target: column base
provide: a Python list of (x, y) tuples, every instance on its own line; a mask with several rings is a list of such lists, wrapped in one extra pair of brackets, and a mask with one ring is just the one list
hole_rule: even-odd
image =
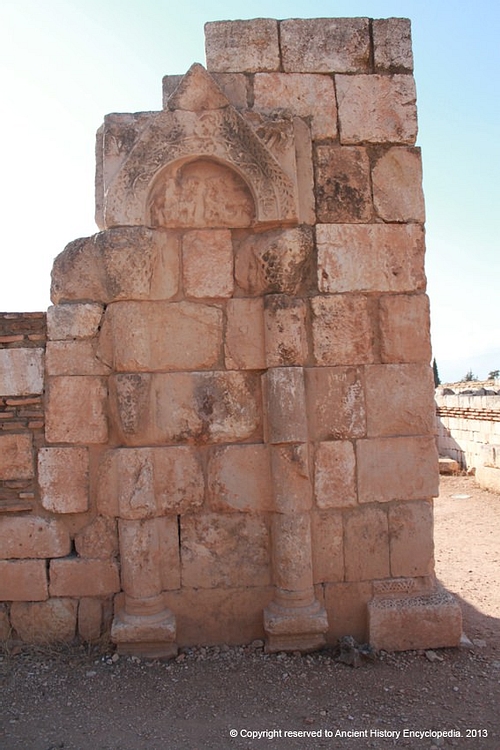
[(369, 644), (377, 650), (398, 651), (459, 646), (462, 632), (462, 614), (458, 603), (450, 593), (442, 589), (431, 594), (410, 597), (390, 598), (377, 597), (368, 603), (369, 625)]
[(116, 644), (118, 653), (125, 655), (132, 655), (147, 658), (171, 658), (177, 655), (178, 649), (176, 642), (176, 625), (175, 616), (168, 608), (161, 612), (151, 615), (132, 615), (122, 610), (116, 614), (112, 624), (111, 633), (111, 639)]
[(272, 653), (283, 651), (299, 651), (303, 653), (314, 651), (323, 647), (326, 641), (325, 635), (328, 629), (328, 623), (326, 611), (321, 606), (317, 600), (307, 607), (284, 607), (272, 601), (264, 611), (264, 628), (266, 635), (265, 652)]

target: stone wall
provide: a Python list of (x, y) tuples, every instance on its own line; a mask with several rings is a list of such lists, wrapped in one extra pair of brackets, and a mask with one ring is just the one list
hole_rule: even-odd
[(439, 454), (456, 460), (464, 470), (473, 471), (480, 485), (496, 492), (500, 491), (500, 390), (498, 383), (490, 381), (483, 383), (471, 383), (440, 387), (436, 392), (438, 448)]
[(409, 22), (404, 19), (321, 19), (280, 21), (262, 19), (206, 24), (207, 69), (195, 63), (185, 75), (165, 77), (163, 111), (107, 116), (97, 138), (96, 217), (100, 233), (70, 243), (54, 262), (45, 367), (46, 438), (37, 455), (40, 500), (31, 513), (4, 518), (3, 599), (10, 603), (10, 625), (21, 638), (98, 637), (112, 616), (111, 637), (121, 652), (170, 657), (181, 644), (243, 642), (264, 636), (267, 650), (312, 650), (347, 633), (387, 650), (458, 644), (461, 614), (451, 596), (439, 590), (433, 573), (432, 508), (438, 477), (424, 256), (424, 214)]

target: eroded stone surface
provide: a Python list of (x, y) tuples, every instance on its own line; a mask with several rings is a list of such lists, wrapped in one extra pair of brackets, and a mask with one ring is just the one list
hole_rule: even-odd
[(38, 479), (41, 491), (41, 501), (44, 508), (55, 513), (78, 513), (85, 512), (89, 506), (89, 463), (88, 450), (84, 448), (68, 447), (64, 448), (56, 447), (40, 448), (38, 455)]
[(364, 436), (366, 432), (366, 412), (365, 399), (360, 370), (352, 367), (333, 367), (329, 368), (311, 368), (306, 370), (306, 381), (307, 409), (311, 439), (319, 441), (335, 440), (344, 438), (356, 438)]
[(15, 602), (11, 609), (11, 622), (19, 637), (23, 640), (32, 643), (71, 642), (75, 636), (77, 608), (78, 604), (77, 600), (69, 598), (52, 598), (43, 602)]
[(413, 68), (413, 59), (411, 43), (411, 24), (409, 19), (403, 18), (388, 18), (384, 19), (374, 19), (372, 23), (373, 30), (374, 60), (376, 71), (386, 71), (411, 72)]
[(369, 34), (369, 20), (365, 18), (319, 18), (315, 19), (291, 19), (280, 22), (281, 45), (284, 70), (297, 72), (342, 73), (369, 72), (370, 39)]
[(322, 509), (345, 507), (354, 505), (356, 501), (355, 468), (355, 455), (352, 442), (343, 440), (320, 442), (317, 446), (315, 456), (315, 496), (318, 507)]
[(6, 558), (41, 558), (62, 557), (70, 553), (71, 546), (70, 537), (67, 528), (58, 520), (53, 520), (31, 516), (9, 517), (3, 516), (0, 520), (0, 533), (2, 540), (2, 555)]
[(278, 22), (272, 19), (254, 19), (246, 21), (220, 21), (205, 24), (205, 38), (207, 66), (210, 71), (219, 72), (253, 72), (265, 70), (278, 70), (280, 63), (278, 32)]
[(381, 351), (382, 361), (387, 363), (408, 362), (422, 362), (429, 363), (431, 359), (430, 328), (429, 315), (429, 298), (421, 293), (416, 295), (387, 295), (382, 297), (380, 301)]
[[(199, 230), (185, 233), (182, 244), (184, 291), (188, 297), (199, 298), (228, 298), (232, 296), (234, 284), (233, 275), (233, 252), (231, 238), (231, 233), (227, 230)], [(221, 199), (217, 191), (217, 200)]]
[(33, 446), (32, 436), (27, 434), (2, 434), (0, 437), (0, 480), (19, 479), (31, 478), (34, 473)]
[(50, 377), (47, 383), (46, 436), (48, 442), (55, 443), (106, 443), (108, 436), (107, 411), (107, 384), (105, 378), (95, 376)]
[(317, 210), (318, 221), (324, 223), (359, 222), (369, 222), (373, 214), (369, 159), (365, 149), (356, 147), (341, 147), (321, 144), (316, 146), (315, 153), (315, 175)]
[(43, 372), (44, 354), (43, 349), (36, 348), (22, 349), (0, 349), (0, 395), (11, 396), (17, 396), (43, 393)]
[(208, 466), (208, 502), (211, 510), (222, 512), (234, 511), (245, 512), (263, 512), (273, 510), (272, 478), (269, 451), (266, 445), (259, 444), (253, 445), (230, 445), (214, 449), (210, 455)]
[(425, 218), (425, 211), (422, 187), (422, 167), (419, 149), (413, 149), (398, 147), (393, 147), (386, 152), (377, 161), (372, 171), (373, 194), (374, 206), (379, 216), (385, 221), (407, 222), (408, 221), (423, 222)]
[(374, 341), (373, 322), (368, 298), (360, 295), (339, 295), (320, 297), (315, 297), (311, 299), (312, 314), (313, 348), (316, 365), (333, 365), (364, 364), (374, 361)]

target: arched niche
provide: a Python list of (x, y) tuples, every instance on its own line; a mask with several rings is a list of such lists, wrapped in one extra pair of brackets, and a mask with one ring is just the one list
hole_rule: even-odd
[(250, 227), (254, 223), (256, 214), (255, 201), (249, 186), (238, 172), (226, 164), (219, 161), (202, 157), (197, 159), (182, 159), (169, 164), (158, 173), (152, 183), (146, 205), (146, 221), (151, 227), (184, 228), (224, 227), (239, 228)]

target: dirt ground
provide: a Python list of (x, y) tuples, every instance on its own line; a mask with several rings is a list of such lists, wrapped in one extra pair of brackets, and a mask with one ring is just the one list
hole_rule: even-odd
[(336, 661), (332, 651), (306, 656), (264, 655), (258, 642), (251, 647), (194, 649), (169, 663), (125, 658), (81, 648), (26, 650), (1, 656), (0, 750), (314, 750), (321, 748), (349, 750), (404, 748), (427, 750), (444, 747), (465, 750), (500, 750), (500, 496), (480, 490), (472, 477), (444, 477), (435, 507), (436, 570), (440, 581), (460, 598), (464, 615), (464, 629), (473, 647), (421, 653), (383, 654), (375, 661), (354, 669)]

